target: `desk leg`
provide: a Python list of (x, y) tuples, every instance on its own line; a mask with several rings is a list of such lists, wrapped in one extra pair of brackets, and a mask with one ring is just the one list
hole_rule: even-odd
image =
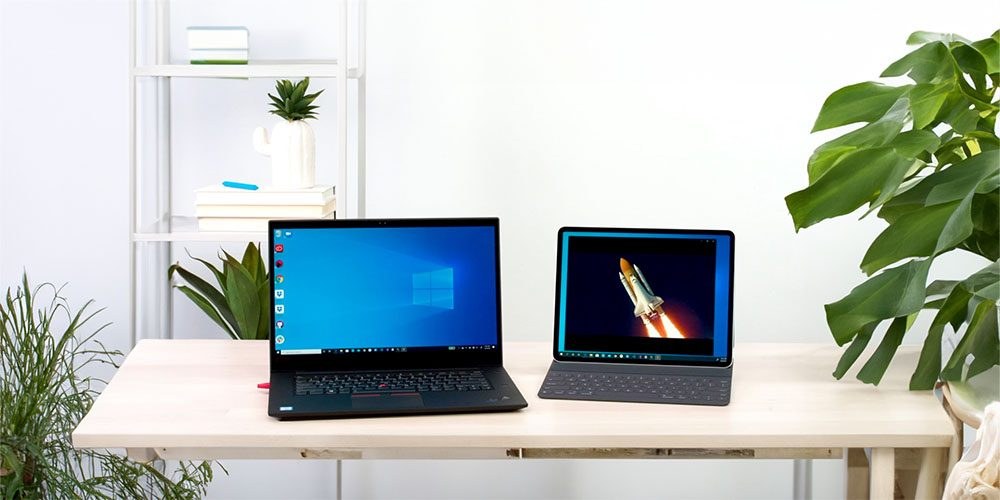
[(336, 461), (336, 500), (343, 500), (342, 489), (342, 460), (338, 459)]
[(895, 488), (895, 453), (893, 448), (872, 448), (871, 456), (870, 479), (870, 498), (873, 500), (893, 500)]
[(940, 498), (942, 493), (942, 466), (945, 459), (945, 448), (927, 448), (923, 452), (917, 479), (915, 499), (933, 498)]
[(793, 462), (793, 500), (812, 500), (812, 460), (804, 459), (795, 459)]

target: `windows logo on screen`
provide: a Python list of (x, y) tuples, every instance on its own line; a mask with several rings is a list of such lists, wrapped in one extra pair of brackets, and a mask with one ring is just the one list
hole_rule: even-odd
[(452, 267), (431, 271), (412, 274), (412, 301), (414, 305), (426, 306), (444, 309), (454, 309), (454, 280)]

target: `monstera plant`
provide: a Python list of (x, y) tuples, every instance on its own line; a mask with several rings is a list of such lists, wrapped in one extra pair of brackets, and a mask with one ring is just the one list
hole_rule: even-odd
[[(997, 87), (1000, 83), (1000, 31), (975, 42), (956, 35), (924, 32), (913, 33), (906, 43), (920, 46), (887, 67), (880, 76), (909, 78), (896, 84), (865, 82), (847, 86), (832, 93), (824, 103), (814, 125), (813, 132), (855, 124), (863, 124), (818, 147), (807, 162), (809, 186), (784, 198), (797, 231), (829, 218), (852, 214), (864, 205), (862, 218), (873, 213), (889, 224), (869, 246), (859, 267), (868, 278), (841, 299), (825, 306), (827, 322), (838, 345), (849, 344), (833, 374), (840, 379), (865, 350), (880, 323), (890, 322), (877, 348), (856, 376), (864, 382), (878, 385), (909, 327), (924, 309), (934, 314), (909, 388), (931, 389), (938, 379), (953, 380), (974, 376), (998, 364), (998, 302), (1000, 298), (1000, 190), (1000, 156), (996, 125), (998, 112)], [(983, 268), (963, 279), (927, 282), (929, 270), (938, 256), (956, 249), (983, 257)], [(949, 326), (954, 330), (957, 343), (948, 361), (942, 366), (943, 335)]]

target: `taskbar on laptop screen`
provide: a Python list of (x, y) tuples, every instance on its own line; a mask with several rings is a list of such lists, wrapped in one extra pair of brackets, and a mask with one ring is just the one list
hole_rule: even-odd
[(465, 345), (463, 346), (441, 346), (419, 347), (379, 347), (345, 348), (303, 349), (277, 349), (277, 353), (283, 355), (304, 355), (329, 354), (383, 353), (416, 352), (451, 351), (484, 351), (497, 349), (497, 345)]
[(624, 360), (631, 361), (684, 361), (699, 362), (697, 361), (725, 363), (728, 359), (724, 357), (717, 357), (693, 355), (683, 355), (661, 354), (636, 353), (594, 352), (572, 351), (560, 351), (561, 355), (568, 358), (598, 360), (605, 361)]

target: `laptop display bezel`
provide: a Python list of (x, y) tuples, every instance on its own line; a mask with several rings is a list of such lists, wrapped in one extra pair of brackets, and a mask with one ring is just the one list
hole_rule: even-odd
[(275, 323), (273, 315), (269, 330), (269, 355), (271, 371), (352, 371), (372, 369), (443, 368), (473, 366), (502, 366), (502, 332), (499, 218), (487, 218), (409, 219), (332, 219), (310, 220), (270, 220), (268, 226), (268, 266), (271, 273), (269, 306), (271, 311), (275, 310), (274, 278), (274, 235), (276, 230), (286, 230), (328, 228), (382, 228), (405, 227), (489, 227), (493, 229), (495, 248), (496, 348), (485, 350), (445, 350), (423, 351), (308, 354), (282, 355), (275, 349)]
[[(557, 243), (554, 323), (552, 353), (555, 361), (615, 364), (627, 364), (669, 366), (682, 366), (731, 367), (733, 363), (733, 342), (734, 290), (735, 236), (733, 232), (728, 230), (625, 228), (586, 227), (560, 227), (557, 236)], [(582, 358), (562, 355), (559, 350), (561, 295), (562, 277), (563, 241), (565, 232), (602, 233), (674, 234), (679, 235), (702, 235), (725, 236), (730, 240), (729, 284), (728, 305), (729, 309), (728, 320), (728, 337), (726, 361), (664, 359), (660, 360), (601, 358)]]

